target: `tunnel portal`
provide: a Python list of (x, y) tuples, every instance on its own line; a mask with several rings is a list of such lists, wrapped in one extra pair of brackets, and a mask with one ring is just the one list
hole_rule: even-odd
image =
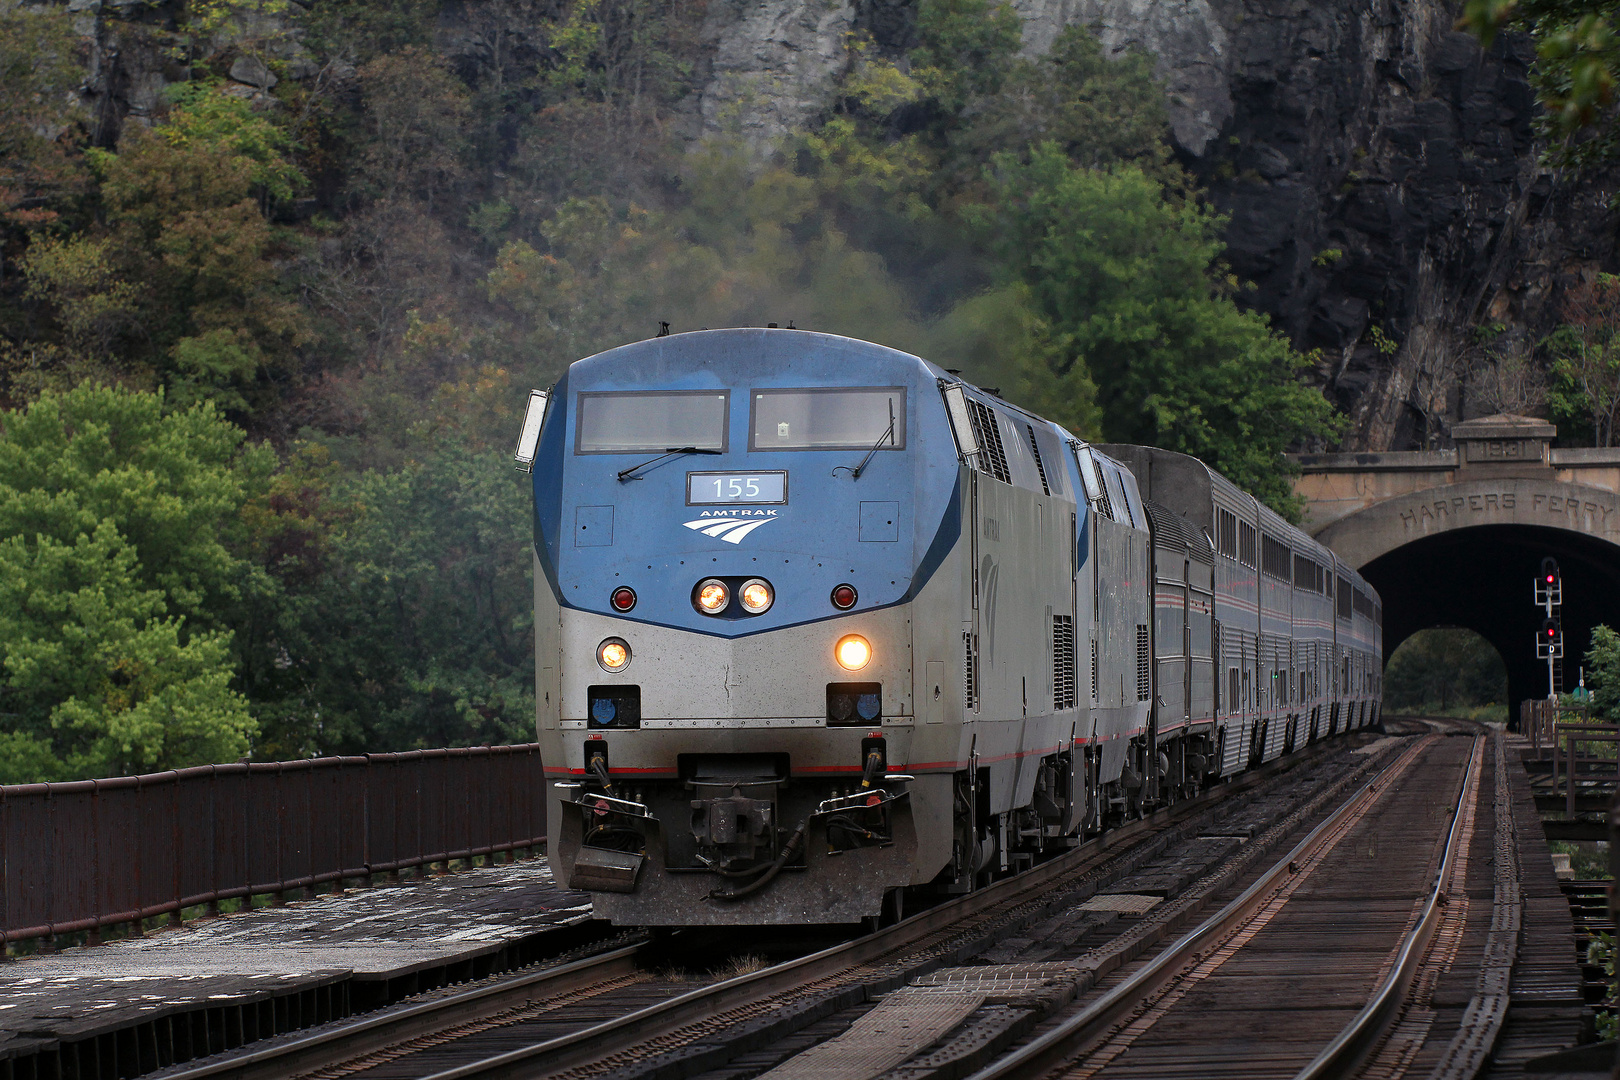
[(1593, 626), (1620, 622), (1620, 547), (1582, 534), (1549, 527), (1501, 525), (1456, 529), (1404, 544), (1359, 568), (1383, 598), (1385, 659), (1415, 632), (1435, 626), (1456, 626), (1477, 632), (1495, 647), (1507, 667), (1511, 702), (1547, 696), (1547, 664), (1536, 657), (1536, 638), (1545, 613), (1534, 602), (1534, 582), (1543, 557), (1551, 556), (1559, 562), (1563, 588), (1562, 623), (1565, 643), (1564, 690), (1574, 689)]
[(1533, 417), (1495, 416), (1454, 426), (1455, 448), (1401, 453), (1299, 455), (1303, 472), (1295, 488), (1307, 501), (1305, 528), (1366, 577), (1383, 598), (1385, 661), (1414, 632), (1439, 625), (1471, 629), (1492, 643), (1507, 664), (1511, 703), (1547, 696), (1546, 661), (1537, 659), (1535, 641), (1545, 613), (1534, 603), (1534, 581), (1545, 556), (1558, 560), (1563, 585), (1564, 690), (1574, 689), (1592, 628), (1602, 622), (1620, 629), (1620, 449), (1556, 448), (1554, 426)]

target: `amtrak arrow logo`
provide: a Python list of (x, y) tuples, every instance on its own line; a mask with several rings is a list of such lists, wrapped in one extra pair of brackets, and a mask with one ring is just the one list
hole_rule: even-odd
[(749, 534), (763, 525), (771, 523), (775, 518), (742, 519), (738, 518), (706, 518), (697, 520), (684, 522), (685, 527), (712, 537), (718, 537), (732, 544), (738, 544)]

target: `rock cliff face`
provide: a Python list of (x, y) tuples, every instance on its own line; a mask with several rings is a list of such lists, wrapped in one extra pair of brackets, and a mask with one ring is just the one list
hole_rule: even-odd
[[(1448, 445), (1450, 424), (1476, 415), (1534, 408), (1490, 358), (1527, 351), (1557, 323), (1559, 297), (1570, 283), (1615, 265), (1614, 177), (1565, 179), (1537, 165), (1527, 44), (1503, 40), (1487, 55), (1470, 36), (1451, 30), (1457, 12), (1441, 0), (1010, 0), (1024, 20), (1024, 50), (1039, 55), (1068, 24), (1088, 24), (1110, 50), (1141, 48), (1159, 60), (1177, 153), (1230, 219), (1228, 259), (1239, 278), (1256, 286), (1244, 296), (1302, 348), (1319, 350), (1318, 381), (1352, 418), (1343, 449), (1382, 450)], [(848, 58), (846, 34), (862, 30), (886, 53), (901, 57), (914, 43), (915, 0), (709, 0), (701, 34), (707, 53), (684, 125), (688, 138), (723, 130), (764, 142), (821, 113)], [(168, 73), (160, 50), (141, 47), (138, 19), (162, 25), (166, 7), (119, 0), (119, 20), (97, 19), (100, 0), (70, 0), (94, 46), (90, 100), (99, 139), (110, 141), (126, 117), (137, 121), (157, 104)], [(472, 7), (489, 0), (462, 0), (444, 7), (442, 37), (452, 50)], [(244, 62), (230, 69), (241, 94), (259, 94), (272, 74)], [(300, 57), (288, 55), (290, 76), (299, 77)], [(1494, 339), (1488, 350), (1479, 344), (1482, 325)]]
[[(1521, 386), (1505, 386), (1491, 358), (1524, 353), (1556, 324), (1562, 288), (1614, 263), (1613, 177), (1568, 182), (1537, 165), (1527, 44), (1503, 40), (1487, 55), (1469, 35), (1453, 31), (1454, 6), (1426, 0), (1012, 0), (1025, 21), (1024, 49), (1038, 55), (1070, 23), (1090, 25), (1110, 50), (1140, 47), (1159, 59), (1177, 152), (1229, 218), (1229, 261), (1240, 278), (1256, 286), (1244, 299), (1266, 313), (1302, 348), (1321, 350), (1317, 379), (1352, 417), (1343, 449), (1380, 450), (1446, 445), (1451, 422), (1524, 404)], [(715, 72), (700, 97), (704, 124), (769, 137), (815, 114), (843, 63), (842, 34), (864, 29), (894, 55), (911, 46), (911, 4), (903, 0), (716, 0), (705, 30), (715, 49)], [(736, 88), (750, 86), (779, 91), (750, 98)], [(1480, 326), (1494, 343), (1482, 349)]]

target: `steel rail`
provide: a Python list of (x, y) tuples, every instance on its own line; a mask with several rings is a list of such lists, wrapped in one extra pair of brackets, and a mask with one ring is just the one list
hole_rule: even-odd
[(1135, 1012), (1144, 1001), (1249, 919), (1264, 906), (1274, 891), (1294, 873), (1292, 867), (1310, 856), (1334, 831), (1377, 803), (1377, 793), (1406, 769), (1442, 736), (1432, 735), (1421, 739), (1368, 781), (1239, 896), (1161, 952), (1130, 977), (1073, 1016), (1018, 1049), (972, 1074), (969, 1080), (1001, 1080), (1039, 1076), (1066, 1063)]
[(1443, 887), (1448, 878), (1462, 837), (1463, 810), (1467, 799), (1477, 790), (1485, 737), (1477, 735), (1452, 814), (1441, 863), (1436, 873), (1418, 923), (1407, 933), (1392, 969), (1372, 999), (1320, 1054), (1295, 1076), (1295, 1080), (1315, 1080), (1350, 1075), (1377, 1046), (1406, 997), (1419, 966), (1439, 924), (1446, 899)]
[(180, 1066), (164, 1072), (164, 1080), (202, 1080), (206, 1078), (229, 1078), (233, 1080), (271, 1080), (296, 1075), (384, 1049), (533, 1000), (560, 995), (635, 972), (641, 943), (615, 949), (600, 955), (430, 1001), (393, 1009), (359, 1020), (330, 1025), (319, 1031), (247, 1053), (240, 1053), (192, 1067)]
[(1429, 1080), (1470, 1080), (1481, 1073), (1503, 1030), (1511, 1000), (1511, 980), (1518, 956), (1518, 940), (1524, 917), (1515, 823), (1510, 793), (1505, 742), (1501, 732), (1492, 734), (1495, 765), (1495, 821), (1492, 913), (1482, 961), (1473, 994), (1465, 1010), (1457, 1032), (1429, 1076)]
[(1191, 799), (1114, 829), (1032, 869), (928, 909), (873, 934), (752, 973), (706, 986), (597, 1025), (421, 1078), (425, 1080), (461, 1080), (545, 1076), (587, 1064), (640, 1043), (669, 1034), (722, 1013), (859, 967), (914, 945), (937, 932), (1028, 893), (1038, 893), (1115, 847), (1174, 823), (1324, 755), (1337, 741), (1325, 740), (1314, 745), (1316, 749), (1273, 761)]

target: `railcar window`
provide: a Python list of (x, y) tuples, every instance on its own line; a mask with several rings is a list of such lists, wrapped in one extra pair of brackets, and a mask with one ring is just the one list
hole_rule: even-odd
[(1291, 576), (1292, 553), (1290, 547), (1268, 534), (1262, 533), (1261, 539), (1262, 569), (1266, 575), (1288, 582)]
[(1225, 509), (1217, 509), (1218, 551), (1223, 555), (1236, 560), (1238, 553), (1238, 523), (1235, 513)]
[(1352, 595), (1353, 612), (1369, 619), (1373, 619), (1373, 605), (1369, 596), (1360, 589), (1354, 589)]
[(1295, 554), (1294, 559), (1294, 586), (1299, 589), (1320, 592), (1319, 583), (1319, 573), (1320, 569), (1315, 563), (1303, 556)]
[[(901, 387), (873, 388), (818, 388), (754, 391), (751, 396), (752, 417), (749, 450), (779, 450), (870, 449), (875, 445), (884, 450), (905, 447), (905, 390)], [(889, 431), (892, 416), (893, 432)]]
[(583, 392), (578, 395), (575, 453), (614, 453), (666, 451), (690, 447), (700, 450), (723, 451), (727, 448), (727, 420), (729, 391), (669, 391), (661, 392)]

